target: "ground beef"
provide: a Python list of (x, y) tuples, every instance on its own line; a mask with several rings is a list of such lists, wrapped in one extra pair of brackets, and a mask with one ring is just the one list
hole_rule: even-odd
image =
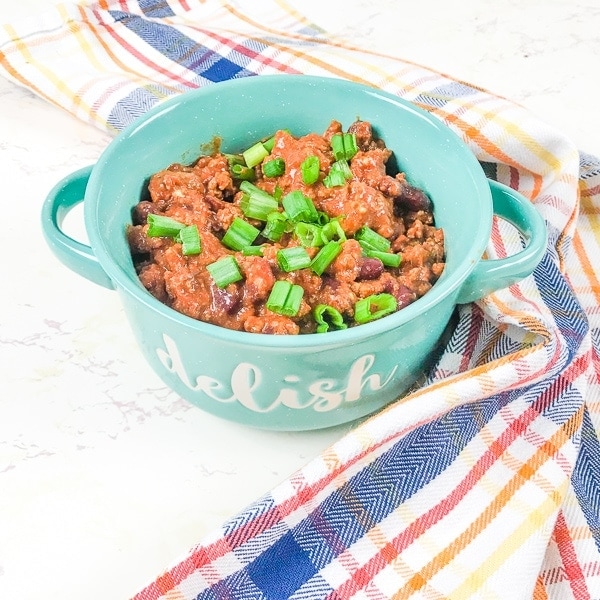
[[(358, 120), (348, 128), (356, 143), (356, 153), (347, 161), (351, 172), (345, 184), (328, 187), (323, 181), (336, 161), (331, 148), (332, 137), (343, 132), (341, 123), (333, 120), (323, 135), (313, 133), (297, 138), (284, 129), (275, 133), (269, 156), (253, 169), (254, 185), (278, 198), (298, 189), (311, 200), (323, 220), (337, 219), (345, 235), (338, 255), (320, 276), (308, 267), (285, 273), (278, 264), (277, 252), (283, 248), (300, 245), (298, 238), (288, 230), (276, 244), (259, 236), (254, 245), (262, 245), (262, 255), (250, 255), (229, 249), (221, 241), (234, 219), (241, 218), (261, 230), (265, 223), (245, 217), (241, 204), (244, 195), (230, 171), (232, 156), (219, 152), (199, 158), (193, 165), (174, 164), (153, 175), (148, 183), (148, 196), (135, 205), (127, 233), (133, 261), (142, 284), (155, 297), (172, 308), (193, 318), (231, 329), (257, 333), (280, 334), (312, 333), (317, 329), (312, 310), (319, 305), (327, 305), (340, 312), (348, 326), (357, 325), (353, 320), (357, 300), (384, 293), (393, 297), (398, 311), (428, 292), (443, 272), (445, 260), (443, 231), (435, 226), (432, 202), (424, 192), (408, 183), (403, 173), (389, 173), (388, 164), (392, 154), (383, 141), (374, 137), (370, 123)], [(186, 225), (196, 225), (203, 248), (199, 254), (183, 255), (181, 242), (174, 236), (148, 237), (148, 215), (163, 215)], [(267, 309), (267, 302), (275, 281), (284, 279), (303, 288), (304, 294), (295, 316), (286, 316)], [(389, 252), (402, 255), (399, 267), (386, 267), (379, 258), (366, 255), (364, 248), (353, 236), (366, 226), (390, 242)], [(234, 256), (243, 278), (222, 288), (216, 285), (206, 267), (225, 256)], [(305, 184), (302, 174), (302, 163), (310, 155), (319, 159), (319, 176), (317, 182)], [(285, 171), (277, 177), (266, 177), (262, 169), (265, 162), (277, 158), (284, 160)], [(312, 259), (320, 248), (309, 247), (305, 249)]]

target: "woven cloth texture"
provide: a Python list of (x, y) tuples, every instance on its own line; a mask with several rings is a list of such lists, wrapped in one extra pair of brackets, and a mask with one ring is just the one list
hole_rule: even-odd
[[(317, 28), (283, 1), (231, 2), (216, 0), (105, 0), (80, 4), (64, 4), (27, 20), (0, 27), (0, 74), (85, 121), (116, 134), (164, 98), (233, 78), (281, 73), (332, 76), (369, 84), (402, 97), (429, 111), (459, 135), (480, 161), (487, 176), (513, 187), (533, 202), (548, 226), (548, 250), (532, 277), (458, 309), (455, 328), (424, 386), (360, 425), (276, 487), (200, 541), (137, 594), (135, 600), (370, 598), (600, 599), (600, 267), (600, 160), (577, 149), (568, 139), (517, 104), (403, 59), (355, 48)], [(512, 230), (495, 221), (487, 254), (498, 258), (519, 250), (521, 242)]]

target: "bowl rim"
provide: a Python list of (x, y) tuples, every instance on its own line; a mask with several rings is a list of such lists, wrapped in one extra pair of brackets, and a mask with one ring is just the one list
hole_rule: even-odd
[(469, 171), (479, 192), (488, 198), (489, 226), (479, 228), (470, 248), (481, 257), (491, 234), (493, 210), (491, 192), (482, 168), (474, 154), (457, 134), (438, 118), (408, 100), (376, 87), (346, 79), (313, 75), (274, 74), (241, 78), (204, 86), (160, 101), (119, 133), (107, 146), (92, 169), (85, 193), (84, 208), (85, 226), (95, 255), (104, 270), (119, 290), (126, 293), (167, 320), (210, 338), (226, 341), (243, 346), (276, 347), (292, 350), (335, 345), (356, 343), (398, 328), (433, 307), (458, 290), (479, 261), (467, 257), (449, 273), (445, 270), (441, 277), (426, 294), (406, 307), (386, 317), (361, 325), (324, 334), (275, 335), (234, 330), (195, 319), (177, 311), (158, 300), (143, 287), (139, 280), (117, 265), (111, 254), (96, 216), (96, 209), (102, 168), (123, 143), (145, 125), (182, 104), (201, 102), (203, 98), (226, 92), (230, 88), (241, 88), (259, 86), (265, 79), (278, 80), (283, 84), (321, 86), (325, 85), (346, 87), (371, 95), (400, 106), (405, 110), (414, 113), (445, 133), (452, 141), (453, 146), (463, 154), (465, 166)]

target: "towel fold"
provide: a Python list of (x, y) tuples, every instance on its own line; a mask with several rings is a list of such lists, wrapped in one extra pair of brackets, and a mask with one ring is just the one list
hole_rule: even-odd
[[(324, 75), (362, 82), (392, 92), (431, 112), (459, 135), (481, 162), (487, 176), (514, 187), (534, 203), (548, 225), (548, 251), (533, 275), (478, 302), (458, 307), (456, 327), (423, 387), (357, 427), (307, 465), (205, 538), (136, 595), (136, 600), (327, 598), (393, 598), (600, 599), (600, 280), (599, 256), (600, 160), (579, 151), (570, 141), (515, 103), (410, 62), (353, 47), (328, 35), (280, 0), (241, 3), (222, 0), (103, 0), (84, 4), (62, 4), (42, 15), (0, 28), (0, 73), (79, 118), (115, 134), (161, 100), (191, 89), (234, 78), (278, 73)], [(521, 242), (511, 229), (496, 220), (488, 254), (497, 258), (518, 250)]]

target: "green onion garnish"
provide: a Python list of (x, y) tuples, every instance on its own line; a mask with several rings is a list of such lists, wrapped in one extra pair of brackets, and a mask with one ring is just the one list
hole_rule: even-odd
[(288, 272), (305, 268), (311, 265), (311, 258), (303, 246), (294, 246), (292, 247), (288, 247), (277, 251), (277, 261), (279, 266), (283, 271)]
[(191, 225), (185, 227), (179, 231), (177, 238), (182, 244), (182, 254), (187, 256), (200, 254), (201, 250), (201, 242), (197, 225)]
[(352, 172), (346, 160), (342, 159), (333, 163), (328, 174), (323, 181), (324, 185), (329, 188), (334, 187), (343, 186), (346, 182), (348, 180), (352, 178)]
[(336, 134), (331, 137), (330, 143), (333, 153), (335, 160), (341, 160), (345, 158), (345, 154), (343, 140), (343, 134), (339, 133), (341, 134)]
[(254, 181), (256, 177), (256, 174), (253, 168), (251, 168), (245, 165), (237, 164), (238, 163), (230, 165), (230, 171), (233, 178), (238, 180), (247, 181)]
[(390, 314), (396, 311), (397, 307), (397, 300), (392, 294), (384, 293), (372, 295), (356, 302), (354, 310), (354, 319), (357, 323), (361, 324), (369, 322)]
[(347, 239), (345, 233), (340, 224), (338, 219), (336, 218), (330, 221), (324, 225), (321, 230), (321, 235), (324, 243), (326, 243), (333, 240), (338, 241), (344, 241)]
[(304, 289), (299, 285), (293, 285), (289, 282), (284, 280), (279, 280), (275, 282), (266, 303), (266, 307), (273, 312), (291, 317), (296, 315), (301, 305)]
[(341, 330), (347, 328), (347, 324), (344, 322), (342, 314), (332, 306), (324, 304), (318, 304), (313, 310), (313, 315), (317, 324), (316, 333), (322, 333), (327, 332), (330, 328), (334, 330)]
[(279, 177), (285, 173), (285, 160), (279, 157), (263, 163), (262, 169), (264, 176), (270, 178), (275, 177)]
[(266, 307), (273, 312), (278, 312), (283, 308), (286, 299), (292, 286), (290, 282), (282, 280), (279, 280), (275, 282), (267, 300)]
[(224, 155), (227, 160), (230, 167), (235, 164), (239, 165), (243, 165), (245, 164), (243, 156), (240, 154), (233, 154), (225, 153)]
[(294, 233), (303, 247), (320, 247), (325, 243), (321, 233), (322, 230), (317, 224), (300, 222), (294, 226)]
[(242, 254), (246, 256), (263, 256), (263, 246), (250, 245), (249, 246), (245, 246), (242, 250)]
[[(278, 210), (279, 204), (274, 198), (266, 193), (259, 194), (257, 193), (251, 193), (249, 194), (244, 191), (243, 195), (240, 201), (240, 208), (246, 217), (264, 221), (266, 221), (269, 214)], [(246, 181), (245, 183), (250, 183)]]
[(239, 217), (235, 217), (232, 223), (221, 240), (224, 245), (233, 250), (239, 251), (245, 247), (251, 245), (261, 232), (258, 229), (249, 223)]
[(339, 254), (342, 250), (342, 245), (340, 242), (330, 241), (322, 247), (312, 261), (310, 267), (317, 275), (321, 276), (327, 268)]
[(301, 173), (303, 182), (307, 185), (312, 185), (317, 181), (319, 177), (320, 167), (320, 163), (319, 158), (315, 155), (311, 155), (306, 158), (301, 164)]
[[(269, 154), (272, 150), (274, 146), (275, 140), (275, 136), (273, 136), (262, 142), (263, 147), (266, 149)], [(289, 131), (287, 130), (286, 130), (284, 131)]]
[(367, 250), (374, 250), (384, 252), (389, 251), (391, 244), (390, 240), (382, 236), (367, 226), (362, 226), (355, 234), (355, 239)]
[(326, 213), (322, 211), (318, 211), (318, 217), (317, 224), (322, 226), (323, 225), (324, 225), (330, 221), (329, 215)]
[(194, 255), (201, 253), (201, 243), (197, 226), (193, 225), (188, 226), (176, 220), (165, 216), (150, 213), (147, 218), (148, 226), (147, 236), (152, 237), (170, 237), (182, 244), (182, 255)]
[(345, 160), (339, 160), (332, 164), (330, 171), (332, 170), (336, 171), (340, 171), (344, 176), (346, 180), (352, 179), (352, 172), (347, 161)]
[(233, 256), (229, 255), (222, 258), (213, 263), (207, 265), (206, 267), (217, 287), (222, 288), (243, 278), (236, 260)]
[(299, 190), (294, 190), (283, 197), (282, 204), (290, 220), (295, 223), (302, 221), (305, 222), (316, 222), (318, 219), (318, 213), (312, 200), (306, 196)]
[(356, 135), (353, 133), (346, 133), (343, 135), (344, 145), (345, 160), (351, 160), (358, 151), (358, 147), (356, 141)]
[(337, 161), (344, 160), (350, 160), (358, 151), (355, 134), (351, 133), (341, 133), (333, 135), (330, 142), (335, 160)]
[(302, 286), (295, 284), (291, 288), (286, 299), (284, 307), (284, 315), (289, 316), (295, 316), (298, 312), (300, 308), (304, 293), (304, 290)]
[(275, 211), (267, 215), (266, 224), (262, 232), (262, 236), (267, 239), (274, 242), (279, 241), (288, 228), (288, 224), (287, 215), (284, 213)]
[(186, 225), (176, 220), (166, 216), (150, 213), (147, 217), (147, 222), (149, 226), (146, 234), (150, 237), (176, 237), (179, 233)]
[[(269, 138), (263, 141), (262, 142), (263, 145), (268, 152), (271, 153), (273, 149), (275, 142), (275, 135), (274, 135)], [(286, 128), (287, 129), (280, 130), (286, 132), (291, 135), (291, 134), (290, 130)]]
[(398, 254), (390, 252), (384, 252), (375, 250), (367, 249), (365, 253), (367, 257), (376, 258), (380, 260), (386, 267), (399, 267), (401, 262), (401, 256)]
[(326, 177), (324, 178), (323, 183), (327, 188), (338, 187), (345, 185), (346, 180), (342, 172), (336, 171), (330, 171)]
[(262, 142), (258, 142), (242, 152), (246, 166), (251, 168), (257, 165), (263, 161), (269, 154), (269, 150), (267, 150)]
[(248, 181), (242, 181), (240, 184), (240, 189), (245, 195), (240, 202), (240, 207), (246, 216), (250, 218), (255, 218), (263, 221), (267, 220), (267, 216), (272, 212), (278, 210), (279, 206), (278, 200), (269, 194), (269, 193)]
[(242, 191), (251, 196), (259, 196), (267, 198), (272, 200), (275, 198), (264, 190), (260, 188), (251, 182), (247, 181), (242, 181), (239, 186)]

